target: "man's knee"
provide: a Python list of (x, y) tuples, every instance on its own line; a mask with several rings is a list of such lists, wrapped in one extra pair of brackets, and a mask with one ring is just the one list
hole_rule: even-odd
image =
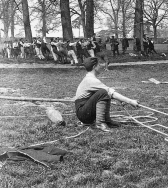
[(99, 95), (101, 99), (108, 100), (110, 100), (110, 97), (108, 93), (105, 89), (100, 89), (96, 92), (97, 94), (98, 95)]

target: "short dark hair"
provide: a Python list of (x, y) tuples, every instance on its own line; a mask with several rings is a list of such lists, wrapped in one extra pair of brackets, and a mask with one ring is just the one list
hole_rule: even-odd
[(98, 61), (98, 58), (94, 57), (89, 57), (84, 60), (84, 65), (85, 69), (89, 72), (93, 70), (93, 66), (96, 65), (97, 65)]

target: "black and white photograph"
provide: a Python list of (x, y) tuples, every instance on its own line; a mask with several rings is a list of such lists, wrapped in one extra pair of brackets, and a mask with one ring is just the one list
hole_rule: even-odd
[(168, 0), (0, 0), (0, 188), (168, 188), (168, 43)]

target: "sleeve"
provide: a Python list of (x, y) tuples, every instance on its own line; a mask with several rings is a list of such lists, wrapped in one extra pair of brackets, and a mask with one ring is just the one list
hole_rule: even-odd
[(94, 50), (96, 47), (96, 46), (94, 42), (92, 42), (93, 48)]
[(41, 44), (41, 42), (37, 40), (37, 43), (40, 44)]
[(69, 46), (75, 46), (76, 44), (76, 42), (72, 43), (70, 43)]
[(92, 90), (105, 89), (108, 93), (108, 94), (112, 99), (113, 94), (115, 91), (113, 88), (109, 87), (104, 84), (98, 79), (97, 78), (93, 80), (92, 81), (92, 85), (91, 83), (90, 88), (94, 89)]

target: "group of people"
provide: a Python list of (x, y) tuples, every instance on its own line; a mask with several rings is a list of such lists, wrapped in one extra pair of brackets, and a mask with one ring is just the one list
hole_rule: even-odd
[[(15, 39), (13, 42), (9, 41), (5, 41), (2, 52), (3, 57), (12, 58), (18, 58), (16, 57), (25, 58), (35, 56), (42, 60), (47, 59), (45, 60), (54, 59), (54, 62), (64, 64), (68, 63), (72, 65), (82, 65), (85, 58), (99, 56), (104, 59), (108, 63), (108, 58), (101, 54), (106, 48), (107, 41), (111, 45), (111, 50), (113, 53), (113, 57), (119, 54), (119, 40), (113, 36), (109, 37), (105, 42), (102, 42), (102, 39), (94, 34), (91, 38), (81, 38), (75, 41), (76, 42), (68, 40), (64, 41), (58, 37), (54, 38), (46, 39), (46, 37), (40, 38), (42, 37), (33, 38), (33, 42), (29, 43), (26, 39)], [(141, 48), (141, 43), (140, 39), (134, 36), (133, 43), (134, 51), (138, 53), (139, 57), (140, 55), (149, 56), (150, 54), (157, 53), (154, 47), (154, 43), (148, 36), (147, 38), (145, 34), (143, 37), (143, 52)], [(129, 41), (125, 36), (121, 39), (122, 49), (122, 54), (125, 54), (127, 49), (129, 46)]]
[(25, 58), (35, 55), (36, 56), (40, 59), (45, 59), (49, 60), (51, 53), (51, 55), (55, 62), (65, 64), (65, 63), (69, 63), (72, 65), (78, 65), (83, 63), (84, 58), (91, 57), (95, 57), (97, 53), (101, 52), (102, 46), (102, 41), (100, 37), (96, 37), (95, 33), (93, 36), (87, 39), (82, 38), (78, 40), (74, 41), (67, 40), (65, 41), (61, 40), (59, 37), (55, 38), (51, 38), (47, 40), (46, 37), (40, 38), (42, 37), (34, 38), (33, 37), (33, 41), (34, 42), (30, 43), (28, 41), (21, 38), (20, 40), (16, 39), (12, 42), (10, 41), (6, 41), (4, 42), (3, 51), (3, 57), (12, 58), (18, 58), (16, 57)]
[[(116, 57), (114, 56), (119, 55), (119, 41), (113, 36), (110, 37), (110, 38), (105, 41), (109, 42), (110, 46), (111, 46), (111, 50), (113, 53), (113, 57)], [(124, 55), (126, 51), (129, 46), (129, 42), (127, 38), (126, 39), (126, 35), (123, 35), (125, 36), (121, 39), (122, 49), (122, 54)]]
[(83, 38), (80, 39), (75, 41), (76, 42), (68, 40), (64, 42), (58, 38), (51, 38), (49, 43), (51, 47), (50, 47), (52, 55), (54, 60), (63, 63), (67, 62), (68, 59), (70, 59), (70, 64), (73, 65), (79, 65), (83, 64), (83, 60), (86, 58), (90, 57), (94, 57), (98, 55), (99, 52), (101, 52), (103, 47), (102, 43), (101, 38), (96, 38), (96, 37), (95, 33), (93, 36), (87, 39)]
[[(147, 57), (152, 54), (154, 53), (157, 54), (157, 53), (154, 46), (154, 41), (145, 35), (143, 35), (143, 55)], [(139, 57), (142, 53), (141, 44), (141, 43), (140, 39), (138, 37), (134, 36), (134, 51), (138, 52)]]
[(35, 54), (41, 59), (43, 59), (45, 58), (42, 53), (41, 50), (41, 43), (42, 43), (40, 38), (34, 38), (32, 43), (28, 42), (25, 38), (25, 41), (22, 37), (21, 39), (14, 39), (14, 41), (4, 41), (3, 46), (2, 53), (3, 57), (12, 58), (16, 58), (20, 56), (20, 58), (26, 58)]

